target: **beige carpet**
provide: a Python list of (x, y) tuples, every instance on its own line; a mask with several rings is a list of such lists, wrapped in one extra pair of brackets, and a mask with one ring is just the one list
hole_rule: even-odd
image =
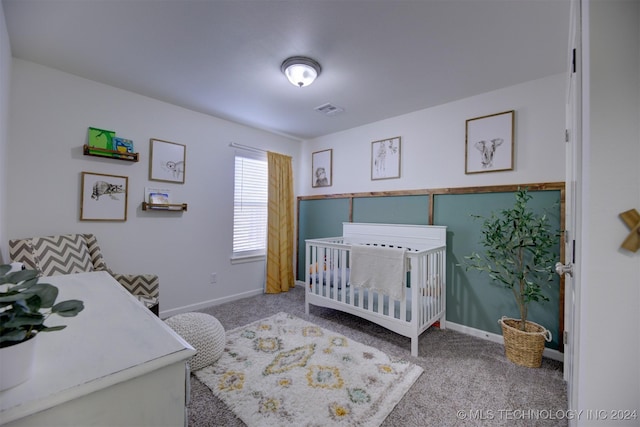
[(254, 322), (228, 332), (225, 350), (218, 362), (193, 373), (243, 421), (250, 427), (294, 425), (307, 427), (318, 426), (326, 427), (351, 425), (376, 427), (380, 425), (424, 370), (402, 358), (392, 358), (382, 352), (289, 314), (281, 312), (271, 317)]

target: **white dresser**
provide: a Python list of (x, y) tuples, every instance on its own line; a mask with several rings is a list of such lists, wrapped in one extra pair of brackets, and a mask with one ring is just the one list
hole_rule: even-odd
[(185, 425), (186, 401), (188, 397), (188, 373), (185, 362), (196, 353), (191, 346), (134, 298), (105, 271), (70, 275), (47, 277), (40, 281), (56, 285), (59, 289), (58, 301), (77, 299), (84, 301), (85, 309), (75, 317), (67, 318), (52, 316), (44, 323), (48, 326), (66, 324), (67, 328), (61, 331), (39, 334), (36, 351), (36, 366), (34, 376), (26, 382), (6, 391), (0, 392), (0, 424), (8, 426), (80, 426), (173, 427)]

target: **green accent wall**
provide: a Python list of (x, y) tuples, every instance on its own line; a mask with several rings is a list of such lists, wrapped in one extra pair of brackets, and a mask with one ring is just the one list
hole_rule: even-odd
[[(493, 283), (486, 273), (470, 270), (466, 271), (462, 265), (465, 256), (484, 250), (480, 244), (482, 219), (474, 219), (471, 215), (490, 216), (492, 212), (512, 206), (515, 200), (513, 192), (498, 193), (434, 195), (434, 224), (447, 226), (447, 320), (465, 326), (501, 335), (501, 330), (497, 320), (503, 316), (519, 318), (519, 312), (513, 294), (508, 290)], [(530, 304), (528, 320), (538, 323), (550, 330), (552, 334), (552, 342), (546, 345), (554, 349), (559, 349), (560, 281), (557, 275), (549, 285), (543, 285), (546, 296), (551, 300), (547, 302)], [(535, 212), (548, 214), (551, 226), (556, 230), (560, 230), (560, 190), (531, 192), (532, 198), (528, 205)], [(558, 237), (557, 253), (560, 260), (560, 237)]]
[[(468, 327), (501, 335), (498, 319), (504, 316), (519, 318), (518, 310), (512, 294), (507, 290), (491, 283), (487, 275), (473, 270), (466, 271), (461, 265), (465, 256), (482, 249), (479, 243), (482, 220), (474, 219), (471, 215), (489, 216), (493, 212), (513, 205), (515, 192), (488, 192), (461, 194), (433, 194), (433, 219), (434, 225), (447, 225), (447, 320)], [(342, 235), (342, 222), (349, 222), (350, 200), (353, 200), (353, 222), (369, 222), (403, 224), (429, 224), (429, 195), (383, 196), (312, 199), (300, 199), (299, 204), (298, 265), (297, 279), (304, 281), (305, 249), (305, 239), (338, 236)], [(552, 332), (553, 339), (547, 346), (554, 349), (559, 349), (560, 282), (557, 276), (545, 289), (550, 302), (532, 303), (529, 310), (529, 319), (546, 327)], [(529, 205), (535, 212), (547, 212), (553, 228), (560, 230), (560, 191), (556, 190), (530, 191), (532, 198)], [(560, 251), (560, 237), (558, 237), (558, 260)]]
[(376, 222), (382, 224), (412, 224), (427, 225), (429, 222), (429, 196), (423, 195), (417, 195), (415, 196), (386, 196), (364, 197), (354, 197), (353, 202), (353, 222)]
[(349, 218), (350, 198), (330, 198), (328, 199), (313, 199), (300, 201), (298, 208), (298, 252), (297, 256), (298, 260), (297, 280), (305, 281), (305, 272), (303, 267), (305, 264), (305, 240), (314, 238), (342, 236), (342, 222), (349, 222)]

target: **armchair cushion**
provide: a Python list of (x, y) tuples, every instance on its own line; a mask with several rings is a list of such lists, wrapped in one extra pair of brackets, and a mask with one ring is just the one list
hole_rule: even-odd
[(94, 271), (94, 267), (91, 261), (90, 256), (86, 242), (83, 235), (78, 234), (66, 235), (32, 238), (31, 243), (33, 246), (33, 251), (37, 264), (37, 269), (45, 276), (49, 276), (63, 274), (70, 274)]

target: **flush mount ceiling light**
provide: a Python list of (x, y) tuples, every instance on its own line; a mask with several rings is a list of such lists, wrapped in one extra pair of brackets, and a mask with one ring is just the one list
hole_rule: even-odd
[(292, 84), (299, 87), (304, 87), (311, 84), (321, 72), (321, 67), (319, 63), (311, 58), (299, 56), (295, 56), (287, 59), (281, 64), (281, 70)]

